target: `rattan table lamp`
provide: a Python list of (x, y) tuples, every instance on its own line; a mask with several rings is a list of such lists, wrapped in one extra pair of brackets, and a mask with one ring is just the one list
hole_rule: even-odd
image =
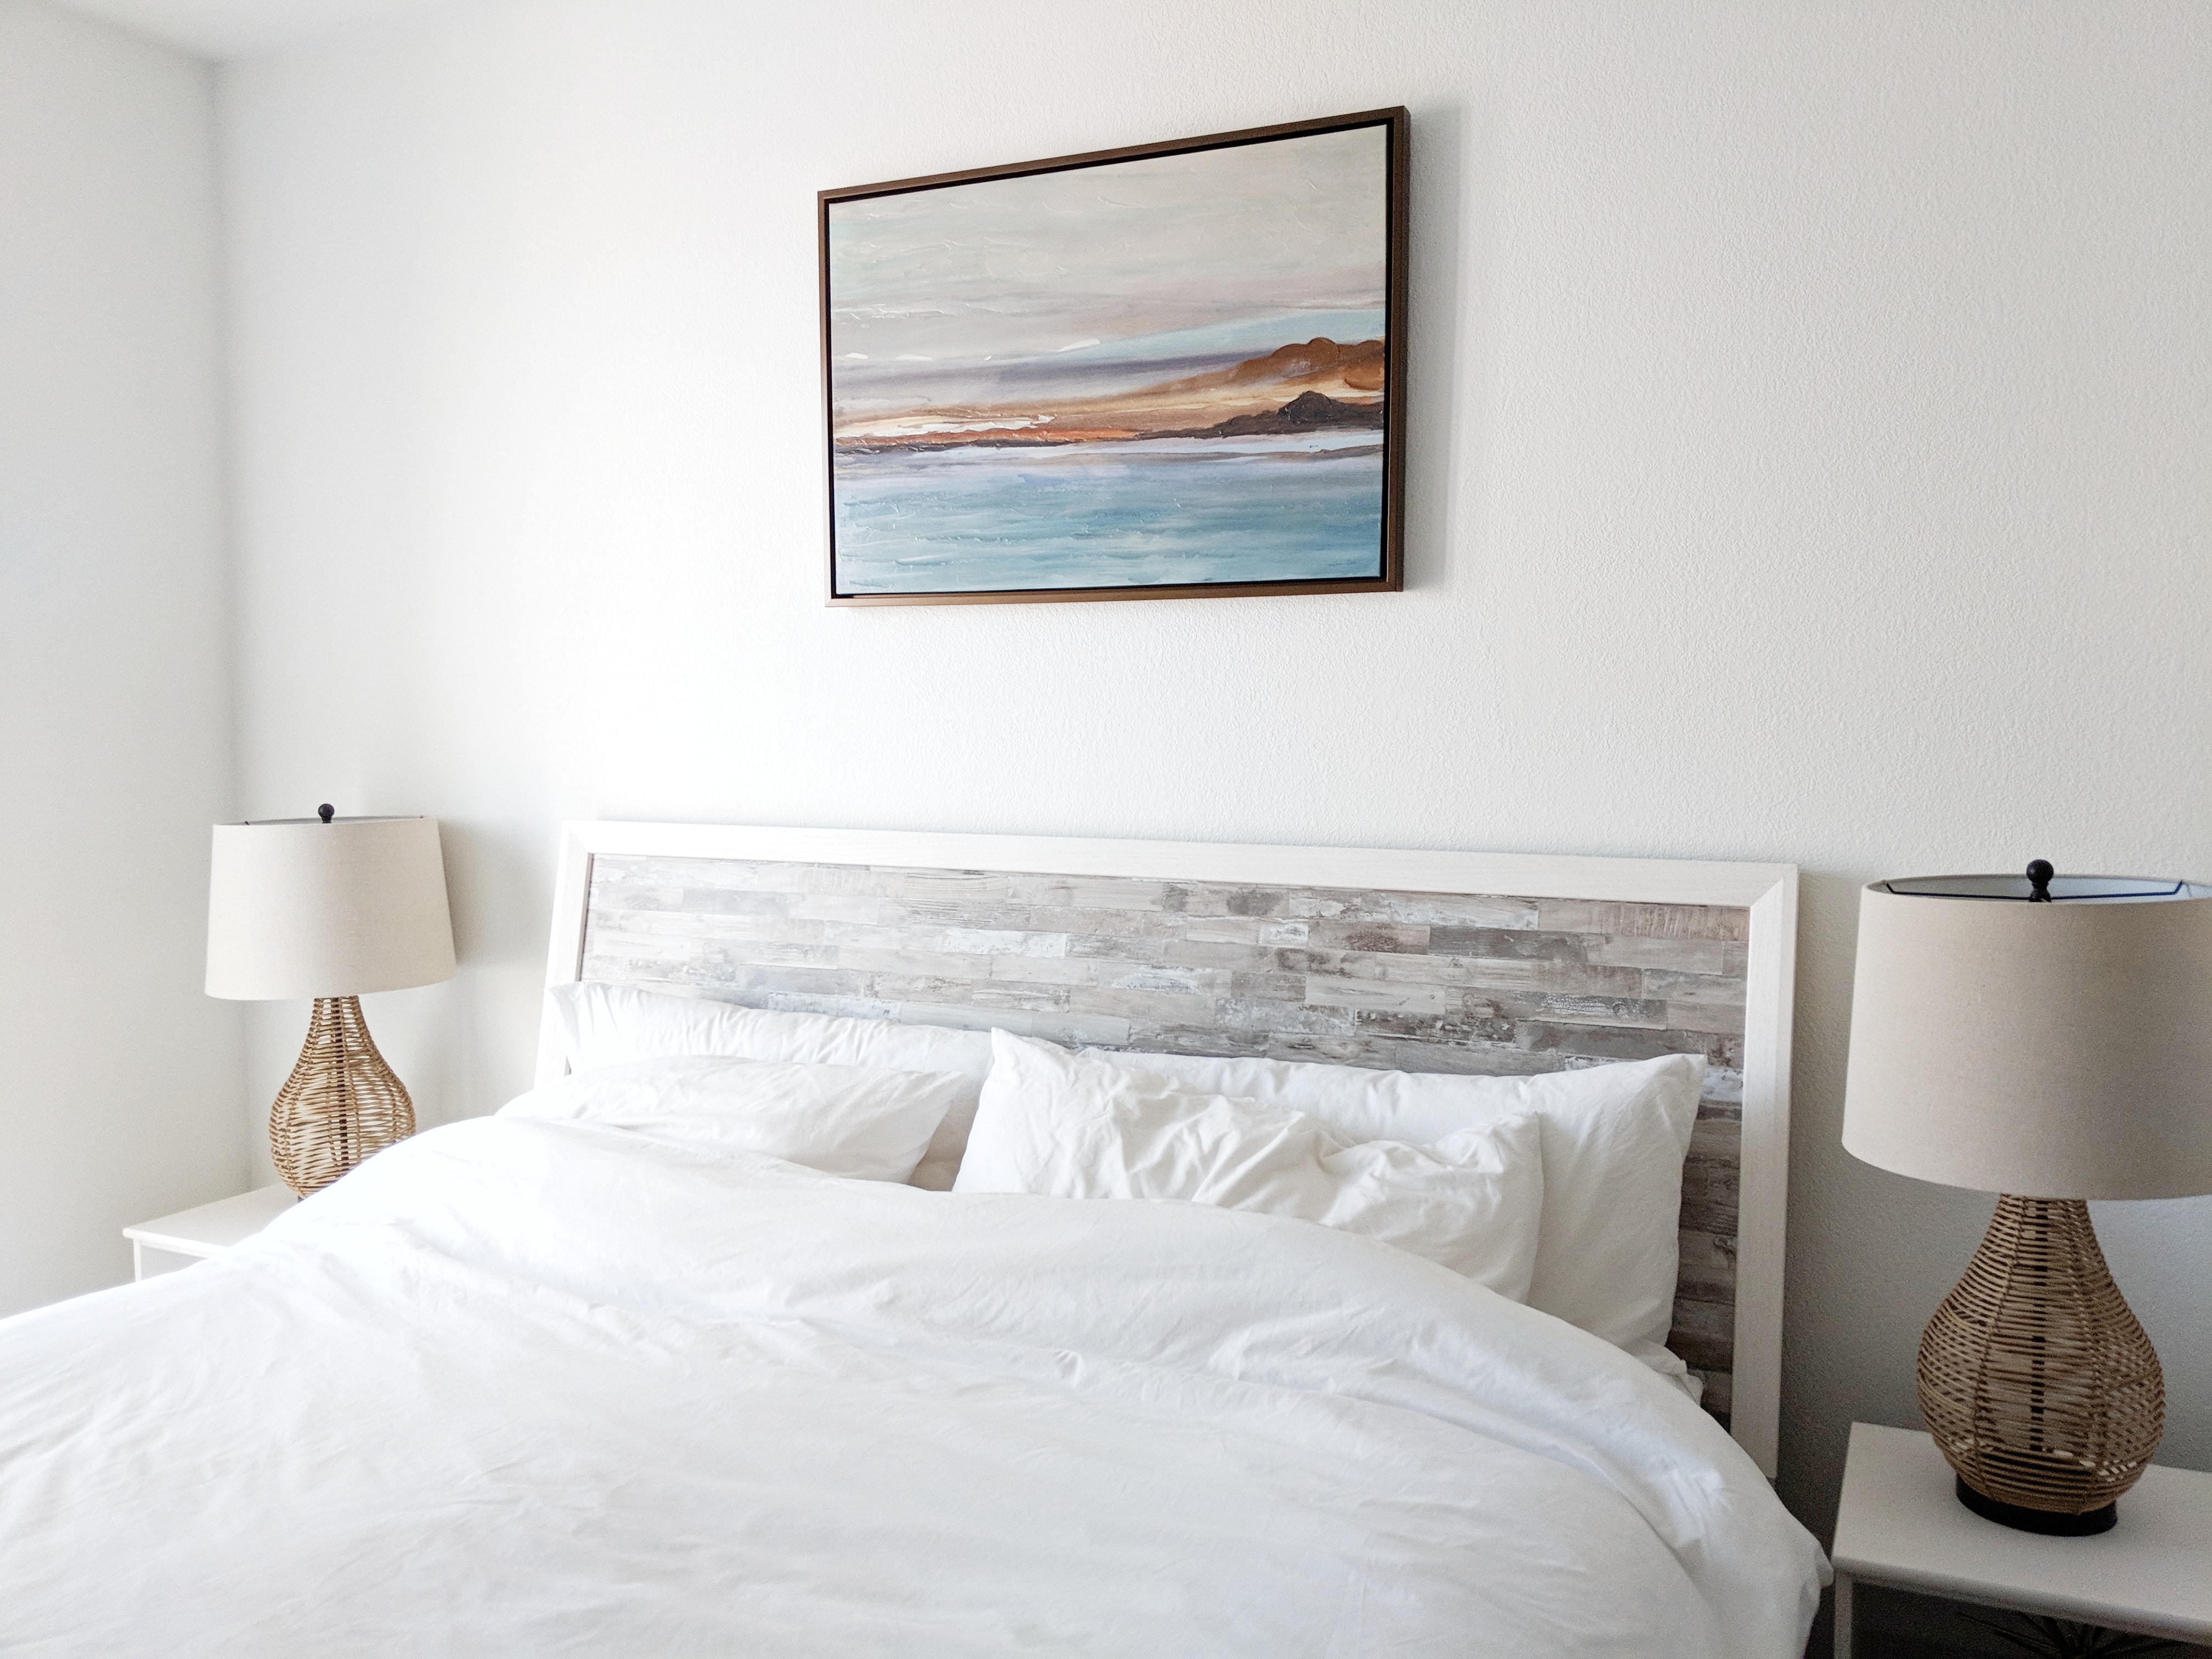
[(2212, 1193), (2212, 888), (2171, 880), (2057, 876), (2039, 859), (2025, 877), (1960, 876), (1875, 882), (1863, 891), (1843, 1135), (1844, 1148), (1868, 1163), (1925, 1180), (2000, 1194), (1994, 1218), (1964, 1277), (1929, 1323), (1919, 1350), (1918, 1396), (1929, 1429), (1958, 1476), (1958, 1497), (1978, 1515), (2033, 1532), (2085, 1535), (2112, 1526), (2118, 1498), (2139, 1479), (2162, 1434), (2165, 1390), (2155, 1352), (2110, 1277), (2085, 1200), (2172, 1197)]
[(216, 825), (213, 833), (206, 991), (212, 996), (239, 1000), (314, 999), (310, 1026), (301, 1054), (272, 1106), (270, 1130), (273, 1161), (283, 1181), (301, 1197), (331, 1183), (373, 1153), (414, 1132), (412, 1101), (368, 1036), (358, 996), (450, 979), (456, 969), (437, 823), (424, 817), (336, 817), (326, 804), (317, 817)]

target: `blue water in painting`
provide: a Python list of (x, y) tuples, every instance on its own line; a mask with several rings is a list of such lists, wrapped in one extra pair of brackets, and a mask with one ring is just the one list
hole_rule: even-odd
[(1102, 442), (1027, 450), (967, 446), (942, 450), (839, 454), (835, 467), (836, 532), (840, 592), (875, 593), (1247, 582), (1380, 575), (1383, 465), (1376, 433), (1333, 433), (1311, 436)]

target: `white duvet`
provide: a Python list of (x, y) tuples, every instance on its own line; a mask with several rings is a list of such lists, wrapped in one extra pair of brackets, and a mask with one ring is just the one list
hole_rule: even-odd
[(1817, 1594), (1820, 1554), (1739, 1449), (1677, 1389), (1609, 1345), (1407, 1254), (1302, 1222), (1179, 1204), (949, 1194), (829, 1177), (757, 1155), (713, 1155), (593, 1127), (495, 1118), (443, 1127), (388, 1152), (220, 1260), (0, 1322), (0, 1651), (11, 1656), (1776, 1656), (1799, 1652)]

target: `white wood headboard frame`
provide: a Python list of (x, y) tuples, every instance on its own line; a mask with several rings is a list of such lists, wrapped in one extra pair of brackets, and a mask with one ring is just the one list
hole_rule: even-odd
[[(547, 970), (549, 987), (580, 979), (594, 860), (599, 855), (895, 866), (933, 870), (1042, 873), (1443, 894), (1511, 894), (1537, 899), (1739, 907), (1748, 911), (1739, 1207), (1735, 1310), (1732, 1432), (1771, 1479), (1776, 1471), (1781, 1359), (1797, 872), (1792, 865), (979, 836), (908, 832), (592, 822), (563, 825)], [(550, 1024), (542, 1029), (536, 1075), (542, 1085), (566, 1069)]]

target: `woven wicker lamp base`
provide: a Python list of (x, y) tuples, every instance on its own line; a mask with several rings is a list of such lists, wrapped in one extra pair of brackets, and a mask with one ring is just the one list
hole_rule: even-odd
[(2136, 1482), (2161, 1438), (2164, 1406), (2162, 1376), (2154, 1348), (2112, 1279), (2083, 1201), (2002, 1196), (1987, 1233), (1963, 1278), (1929, 1323), (1919, 1352), (1917, 1395), (1931, 1434), (1958, 1475), (1960, 1501), (1985, 1517), (2030, 1531), (2077, 1535), (2107, 1530), (2115, 1522), (2117, 1499)]
[(272, 1106), (270, 1128), (272, 1158), (281, 1179), (302, 1198), (328, 1185), (375, 1152), (412, 1134), (415, 1127), (410, 1097), (371, 1040), (356, 996), (316, 999), (307, 1039), (298, 1060)]

